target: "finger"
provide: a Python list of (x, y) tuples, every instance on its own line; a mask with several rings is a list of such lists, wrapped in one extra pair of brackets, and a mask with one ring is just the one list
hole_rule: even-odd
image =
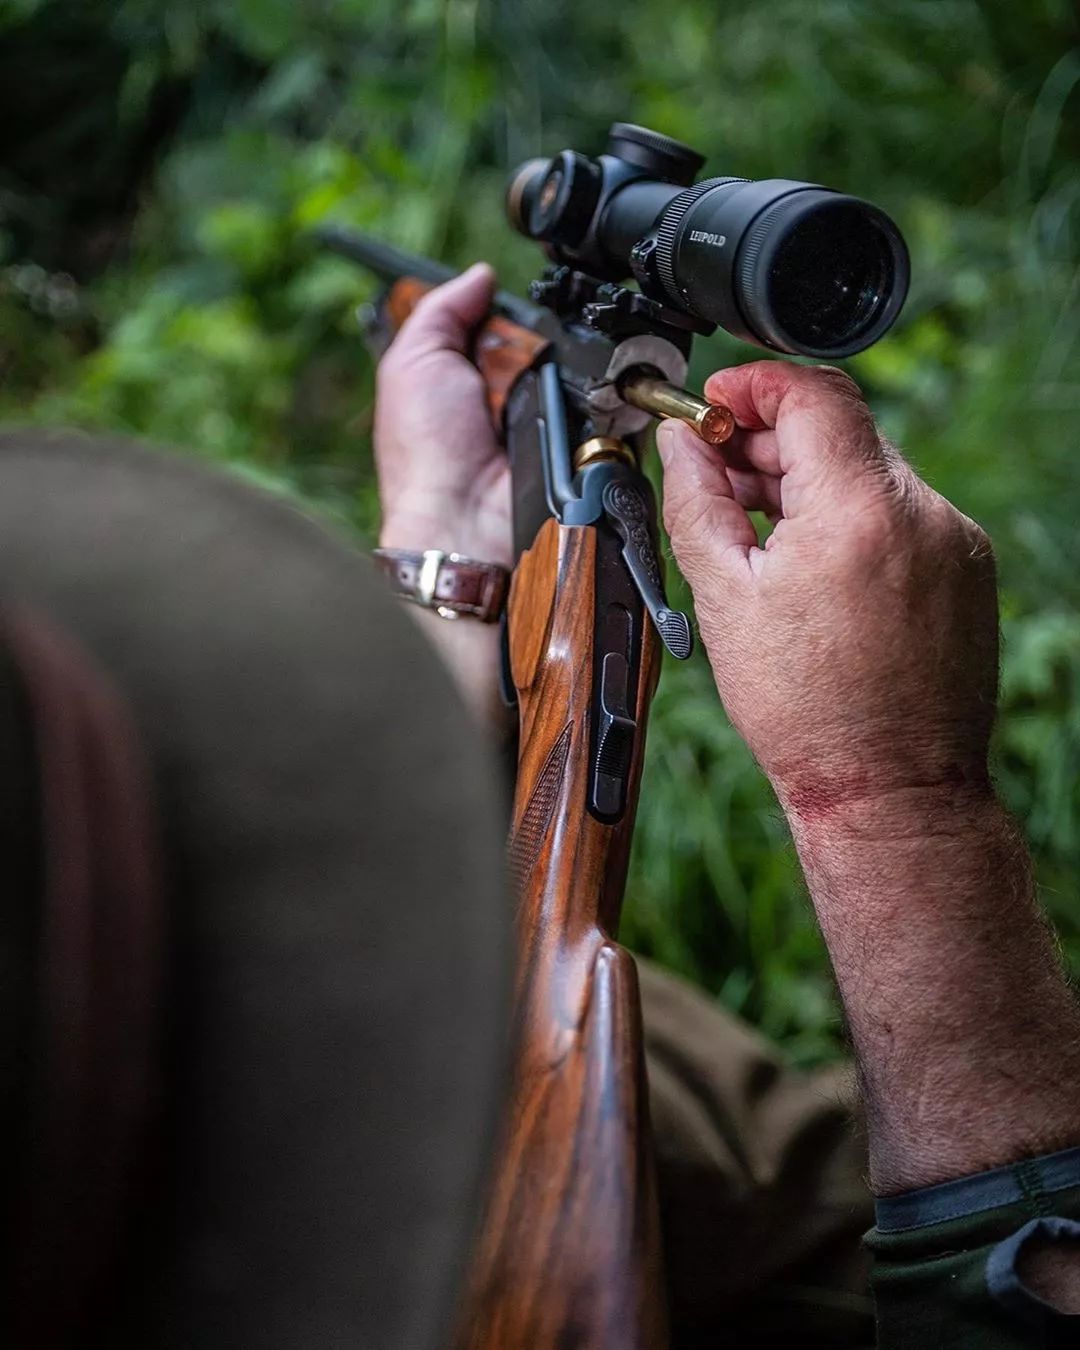
[(730, 438), (721, 447), (725, 461), (730, 468), (754, 470), (778, 479), (781, 474), (775, 429), (752, 430), (736, 426)]
[(776, 439), (773, 432), (750, 433), (737, 427), (732, 436), (721, 445), (711, 447), (710, 454), (718, 458), (724, 465), (737, 502), (747, 511), (782, 512), (781, 480), (778, 472), (763, 472), (756, 464), (756, 455), (749, 453), (747, 447), (757, 438), (767, 435)]
[(666, 420), (657, 429), (657, 448), (664, 466), (663, 501), (664, 520), (678, 563), (692, 588), (707, 580), (714, 582), (719, 573), (735, 580), (748, 574), (748, 554), (757, 544), (757, 533), (737, 495), (723, 459), (681, 422)]
[(420, 300), (412, 314), (403, 325), (392, 346), (395, 360), (408, 361), (433, 351), (444, 350), (463, 352), (467, 349), (473, 330), (490, 309), (495, 281), (493, 269), (487, 263), (477, 263), (455, 278), (431, 290)]
[(857, 385), (844, 373), (829, 367), (810, 367), (781, 362), (763, 361), (714, 373), (705, 384), (706, 397), (730, 407), (738, 425), (747, 433), (740, 441), (742, 451), (757, 468), (772, 467), (781, 475), (785, 515), (793, 516), (806, 509), (836, 502), (864, 485), (874, 484), (889, 476), (890, 466), (874, 421)]
[(734, 492), (735, 500), (747, 511), (760, 511), (772, 516), (783, 515), (780, 478), (750, 470), (738, 469), (727, 463), (727, 474)]

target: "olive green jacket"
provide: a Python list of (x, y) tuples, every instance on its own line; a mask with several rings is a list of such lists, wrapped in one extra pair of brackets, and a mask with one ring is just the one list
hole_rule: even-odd
[(1080, 1347), (1080, 1318), (1061, 1314), (1026, 1288), (1018, 1274), (1017, 1259), (1027, 1243), (1068, 1243), (1080, 1250), (1080, 1147), (877, 1201), (876, 1226), (865, 1239), (874, 1256), (873, 1282), (877, 1310), (879, 1350), (952, 1350), (1025, 1350), (1029, 1347)]

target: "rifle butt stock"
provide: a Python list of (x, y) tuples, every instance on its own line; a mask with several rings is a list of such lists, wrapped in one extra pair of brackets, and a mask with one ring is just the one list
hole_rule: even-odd
[[(636, 968), (629, 954), (613, 941), (624, 887), (644, 738), (639, 736), (626, 813), (616, 825), (604, 824), (585, 809), (598, 533), (591, 527), (564, 527), (551, 518), (518, 563), (510, 596), (510, 664), (520, 706), (519, 768), (510, 845), (510, 868), (518, 896), (519, 945), (512, 1080), (486, 1210), (466, 1298), (457, 1350), (663, 1350), (667, 1343), (659, 1229)], [(659, 671), (659, 651), (651, 625), (642, 625), (635, 716), (642, 733)]]

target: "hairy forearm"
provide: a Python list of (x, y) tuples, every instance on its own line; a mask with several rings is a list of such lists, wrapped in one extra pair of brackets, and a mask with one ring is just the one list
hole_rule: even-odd
[(1028, 855), (1015, 827), (988, 791), (918, 790), (814, 813), (789, 812), (796, 844), (833, 963), (858, 1061), (867, 1111), (871, 1182), (879, 1195), (918, 1187), (1080, 1142), (1080, 1016), (1034, 892)]

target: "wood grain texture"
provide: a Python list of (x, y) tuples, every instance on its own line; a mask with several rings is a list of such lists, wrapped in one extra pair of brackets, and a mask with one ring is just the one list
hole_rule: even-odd
[[(459, 1350), (663, 1350), (667, 1334), (636, 970), (630, 956), (614, 942), (633, 826), (632, 811), (616, 826), (603, 825), (586, 812), (596, 536), (592, 528), (566, 528), (551, 519), (518, 563), (510, 598), (510, 657), (520, 705), (521, 730), (511, 854), (519, 880), (519, 962), (516, 991), (516, 1050), (513, 1077), (488, 1204), (464, 1309)], [(636, 717), (643, 729), (660, 666), (654, 633), (646, 626)], [(632, 772), (629, 800), (636, 803), (643, 735)]]
[(497, 314), (488, 319), (476, 333), (472, 356), (485, 381), (487, 401), (494, 425), (501, 430), (507, 399), (518, 377), (531, 366), (549, 345), (547, 339)]
[[(496, 429), (501, 430), (506, 401), (517, 378), (532, 365), (549, 344), (545, 338), (499, 315), (492, 315), (476, 331), (470, 355), (483, 376), (489, 410)], [(397, 331), (431, 287), (414, 277), (403, 277), (393, 284), (386, 298), (385, 311), (392, 331)]]

